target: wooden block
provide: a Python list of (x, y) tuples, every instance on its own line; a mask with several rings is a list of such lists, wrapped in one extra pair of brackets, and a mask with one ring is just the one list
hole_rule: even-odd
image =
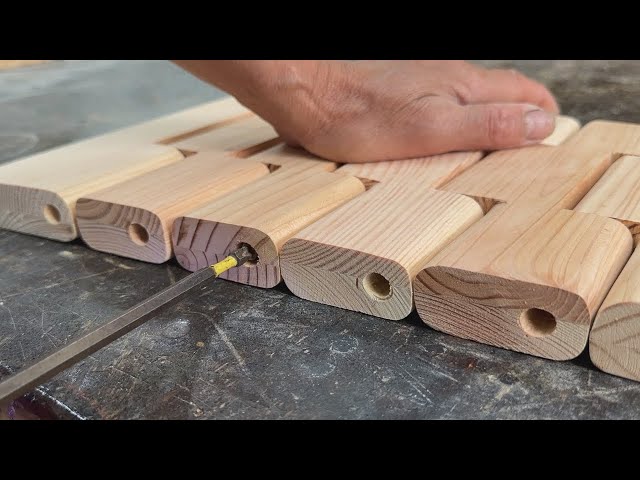
[(251, 112), (232, 97), (226, 97), (222, 99), (202, 104), (135, 125), (126, 127), (104, 135), (110, 138), (126, 139), (144, 144), (153, 143), (164, 145), (168, 145), (218, 129), (223, 126), (255, 116)]
[[(595, 319), (589, 342), (589, 350), (592, 361), (599, 368), (612, 374), (640, 381), (640, 252), (637, 247), (610, 290)], [(618, 219), (630, 229), (634, 236), (636, 248), (640, 221), (640, 157), (624, 156), (616, 161), (576, 208), (576, 210), (593, 213)]]
[(62, 241), (71, 241), (78, 235), (74, 217), (76, 200), (82, 195), (180, 160), (184, 157), (176, 148), (154, 145), (142, 146), (117, 144), (102, 140), (95, 140), (88, 144), (84, 143), (38, 154), (0, 167), (0, 227)]
[[(413, 308), (413, 278), (432, 256), (481, 217), (484, 209), (490, 208), (482, 198), (477, 198), (478, 204), (466, 196), (435, 190), (476, 164), (483, 155), (479, 152), (459, 152), (419, 159), (344, 165), (336, 172), (359, 177), (369, 189), (367, 193), (351, 201), (305, 229), (285, 244), (281, 256), (281, 266), (284, 279), (291, 291), (303, 298), (394, 320), (405, 318)], [(559, 116), (554, 134), (545, 140), (544, 144), (555, 144), (567, 138), (578, 130), (579, 124), (573, 119)]]
[(216, 200), (185, 216), (177, 219), (173, 231), (173, 245), (177, 260), (184, 268), (193, 271), (219, 261), (241, 244), (246, 243), (255, 249), (259, 257), (255, 264), (246, 264), (223, 274), (220, 278), (270, 289), (281, 281), (279, 252), (284, 242), (300, 230), (364, 191), (364, 185), (354, 177), (327, 172), (327, 168), (336, 169), (336, 164), (322, 161), (303, 151), (280, 146), (253, 158), (274, 165), (282, 165), (275, 172)]
[(580, 122), (574, 118), (566, 116), (557, 116), (554, 131), (552, 134), (541, 142), (543, 145), (552, 146), (558, 146), (565, 142), (580, 129)]
[(347, 165), (337, 170), (374, 181), (369, 190), (301, 231), (285, 244), (281, 256), (282, 275), (290, 291), (302, 298), (395, 320), (406, 317), (413, 308), (412, 279), (431, 256), (483, 215), (481, 207), (472, 198), (432, 189), (481, 159), (482, 154), (473, 152), (450, 154), (411, 160)]
[(50, 60), (0, 60), (0, 70), (5, 70), (18, 68), (45, 63)]
[(607, 296), (594, 322), (589, 341), (589, 353), (594, 364), (603, 371), (640, 382), (640, 250), (636, 249)]
[(171, 139), (165, 140), (165, 144), (173, 146), (183, 151), (197, 152), (210, 151), (226, 151), (239, 158), (246, 158), (281, 142), (272, 126), (257, 116), (252, 115), (245, 118), (236, 119), (232, 121), (218, 124), (216, 128), (185, 138), (181, 135), (177, 141)]
[(215, 127), (218, 122), (239, 120), (251, 114), (234, 99), (212, 102), (132, 127), (26, 157), (0, 166), (0, 227), (62, 241), (74, 240), (78, 234), (75, 222), (75, 207), (77, 199), (94, 191), (106, 188), (134, 177), (182, 160), (185, 155), (176, 147), (160, 144), (167, 137)]
[(638, 227), (640, 223), (640, 158), (626, 155), (618, 158), (597, 183), (587, 194), (574, 210), (610, 217), (619, 220), (629, 228), (634, 238), (634, 244), (638, 244)]
[(640, 153), (640, 125), (598, 121), (589, 124), (559, 147), (539, 146), (493, 153), (443, 187), (447, 191), (474, 196), (494, 205), (490, 212), (435, 256), (414, 281), (416, 306), (422, 319), (436, 329), (466, 338), (535, 355), (559, 360), (573, 358), (581, 353), (587, 341), (590, 325), (607, 292), (631, 254), (633, 241), (628, 229), (620, 222), (602, 215), (572, 210), (620, 155)]
[(251, 117), (199, 135), (206, 138), (208, 150), (176, 163), (80, 198), (77, 203), (77, 221), (83, 240), (93, 249), (153, 263), (165, 263), (172, 255), (171, 228), (175, 219), (268, 173), (270, 169), (264, 164), (254, 161), (242, 159), (246, 150), (254, 150), (255, 146), (278, 137), (272, 127), (258, 117)]
[(336, 172), (357, 177), (371, 184), (378, 182), (401, 182), (411, 179), (420, 180), (427, 188), (437, 188), (444, 184), (479, 161), (482, 156), (479, 152), (458, 152), (422, 158), (393, 161), (349, 164), (343, 166)]
[(172, 257), (171, 228), (175, 219), (199, 206), (270, 173), (268, 167), (263, 164), (248, 160), (233, 160), (215, 153), (203, 152), (175, 164), (157, 170), (78, 200), (77, 207), (78, 224), (82, 238), (93, 249), (153, 263), (163, 263)]

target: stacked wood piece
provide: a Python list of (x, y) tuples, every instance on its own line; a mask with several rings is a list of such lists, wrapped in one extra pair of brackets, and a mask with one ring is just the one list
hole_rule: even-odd
[[(256, 145), (267, 145), (277, 136), (271, 126), (256, 116), (240, 120), (177, 143), (170, 143), (174, 147), (198, 152), (183, 160), (102, 190), (86, 195), (77, 202), (78, 225), (83, 239), (94, 249), (154, 263), (162, 263), (172, 257), (171, 228), (175, 219), (189, 211), (269, 174), (268, 165), (246, 158), (249, 151), (256, 151)], [(202, 144), (209, 148), (199, 148)]]
[(0, 167), (0, 228), (31, 234), (62, 241), (70, 241), (78, 237), (78, 231), (75, 220), (76, 203), (79, 198), (184, 159), (189, 154), (176, 147), (163, 144), (164, 139), (181, 133), (205, 130), (216, 127), (218, 123), (248, 116), (250, 112), (233, 99), (229, 98), (199, 106), (138, 125), (26, 157)]
[[(595, 319), (589, 342), (590, 355), (595, 365), (607, 372), (632, 379), (640, 380), (640, 249), (635, 248), (634, 252), (606, 297)], [(629, 228), (634, 238), (634, 246), (637, 247), (640, 229), (640, 157), (626, 155), (617, 159), (576, 208), (577, 211), (590, 212), (617, 219)]]
[(494, 153), (444, 186), (445, 190), (491, 200), (496, 204), (483, 218), (431, 259), (415, 279), (415, 296), (418, 313), (427, 324), (444, 332), (490, 344), (552, 359), (570, 359), (580, 354), (584, 349), (595, 314), (631, 254), (633, 246), (631, 233), (623, 223), (593, 210), (573, 209), (621, 154), (640, 152), (640, 126), (610, 122), (592, 122), (559, 147), (540, 146)]
[(222, 278), (265, 288), (275, 287), (281, 280), (279, 252), (283, 244), (297, 232), (366, 190), (363, 184), (355, 177), (333, 173), (337, 164), (322, 161), (300, 150), (279, 146), (251, 158), (255, 160), (280, 167), (275, 172), (212, 202), (177, 220), (173, 232), (173, 241), (177, 259), (183, 267), (193, 271), (218, 261), (243, 244), (249, 244), (258, 254), (258, 261), (224, 273)]
[(640, 257), (633, 240), (640, 231), (640, 125), (595, 121), (580, 130), (576, 121), (561, 116), (555, 132), (542, 145), (498, 152), (462, 152), (419, 159), (340, 166), (281, 143), (273, 128), (232, 99), (225, 99), (87, 140), (31, 156), (0, 167), (0, 227), (68, 242), (80, 234), (91, 248), (158, 264), (174, 256), (184, 268), (194, 271), (218, 261), (245, 243), (255, 249), (259, 259), (225, 273), (222, 278), (269, 289), (283, 280), (299, 297), (394, 320), (405, 318), (415, 305), (422, 320), (436, 329), (476, 341), (557, 360), (573, 358), (584, 350), (591, 330), (590, 352), (595, 364), (610, 373), (640, 380)]

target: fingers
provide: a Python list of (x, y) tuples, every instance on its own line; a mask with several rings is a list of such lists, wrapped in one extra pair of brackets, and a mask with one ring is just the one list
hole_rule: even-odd
[[(419, 140), (419, 127), (413, 131), (414, 136), (412, 143), (414, 148), (423, 150), (421, 155), (464, 150), (496, 150), (516, 147), (537, 143), (551, 134), (555, 127), (555, 116), (534, 105), (522, 104), (482, 104), (462, 106), (452, 102), (448, 104), (441, 103), (426, 110), (422, 130), (422, 139)], [(415, 142), (420, 140), (421, 146)]]
[(491, 69), (493, 70), (480, 70), (479, 75), (473, 80), (469, 82), (468, 88), (462, 96), (465, 103), (523, 103), (536, 105), (550, 112), (559, 113), (559, 107), (554, 97), (547, 88), (540, 83), (530, 79), (514, 70)]

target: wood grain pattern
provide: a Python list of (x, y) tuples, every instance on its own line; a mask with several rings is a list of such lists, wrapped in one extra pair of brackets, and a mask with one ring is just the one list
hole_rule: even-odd
[(629, 228), (634, 236), (634, 243), (637, 244), (638, 236), (637, 227), (640, 223), (640, 157), (625, 155), (616, 160), (594, 187), (587, 194), (574, 210), (610, 217), (619, 220)]
[(242, 159), (247, 151), (256, 151), (256, 145), (264, 145), (278, 136), (270, 125), (256, 116), (228, 123), (215, 129), (200, 134), (196, 137), (206, 142), (207, 150), (181, 161), (80, 198), (77, 202), (77, 221), (83, 240), (91, 247), (97, 250), (154, 263), (163, 263), (172, 257), (171, 228), (176, 218), (187, 213), (268, 173), (270, 169), (262, 163)]
[[(394, 320), (405, 318), (413, 310), (413, 297), (412, 280), (419, 270), (436, 252), (482, 216), (482, 209), (472, 198), (425, 188), (419, 182), (408, 181), (403, 184), (396, 183), (380, 185), (349, 203), (338, 214), (326, 216), (285, 244), (281, 258), (281, 267), (286, 284), (293, 293), (302, 298)], [(376, 215), (380, 217), (380, 221), (370, 221)]]
[(594, 364), (603, 371), (619, 376), (640, 381), (640, 250), (636, 249), (622, 272), (616, 281), (595, 319), (589, 342), (589, 353)]
[(0, 167), (0, 227), (62, 241), (72, 241), (78, 234), (75, 222), (75, 204), (79, 197), (94, 190), (105, 187), (183, 159), (183, 155), (178, 150), (171, 147), (152, 145), (142, 147), (137, 145), (115, 144), (106, 140), (95, 140), (90, 143), (67, 147), (32, 156)]
[(248, 160), (237, 160), (212, 152), (203, 152), (176, 163), (79, 199), (77, 203), (77, 221), (83, 240), (93, 249), (153, 263), (163, 263), (172, 257), (171, 228), (177, 217), (270, 173), (268, 167), (261, 163)]
[(173, 146), (154, 144), (169, 136), (201, 129), (224, 120), (245, 118), (249, 112), (234, 99), (225, 99), (217, 102), (212, 102), (128, 128), (33, 155), (0, 166), (0, 227), (63, 241), (74, 240), (78, 234), (75, 222), (75, 207), (77, 199), (96, 190), (106, 188), (131, 178), (184, 159), (183, 153)]
[(280, 141), (277, 134), (271, 125), (255, 115), (251, 115), (245, 118), (236, 118), (229, 122), (222, 122), (216, 125), (217, 128), (208, 130), (186, 138), (181, 137), (178, 141), (173, 141), (167, 144), (184, 151), (202, 152), (207, 151), (221, 151), (232, 152), (235, 157), (245, 158), (261, 151)]
[(479, 161), (483, 154), (479, 152), (457, 152), (447, 154), (421, 158), (393, 161), (350, 164), (344, 165), (336, 172), (353, 176), (369, 181), (380, 182), (401, 182), (411, 179), (419, 181), (426, 187), (437, 188), (444, 184)]
[(466, 152), (400, 161), (345, 165), (337, 171), (375, 180), (375, 184), (365, 193), (347, 203), (303, 230), (285, 244), (281, 256), (281, 267), (284, 280), (292, 292), (302, 298), (395, 320), (406, 317), (413, 308), (412, 279), (431, 256), (483, 215), (482, 209), (472, 198), (433, 189), (475, 163), (483, 156), (478, 152)]
[[(608, 293), (595, 319), (589, 342), (591, 359), (598, 368), (616, 375), (640, 381), (640, 251), (636, 249)], [(578, 205), (575, 210), (606, 216), (617, 219), (630, 228), (632, 233), (637, 232), (637, 227), (640, 223), (640, 157), (624, 156), (616, 161)], [(638, 235), (634, 236), (636, 248)]]
[(552, 134), (541, 142), (541, 144), (549, 146), (557, 146), (562, 144), (568, 140), (572, 135), (579, 131), (581, 125), (577, 119), (563, 115), (557, 117), (554, 130)]
[[(246, 264), (223, 274), (220, 278), (270, 289), (281, 281), (279, 251), (286, 240), (303, 228), (364, 191), (364, 185), (354, 177), (326, 172), (327, 167), (335, 169), (337, 165), (320, 162), (309, 154), (294, 150), (277, 147), (291, 155), (283, 161), (284, 165), (273, 173), (218, 199), (183, 217), (177, 219), (173, 231), (173, 242), (176, 258), (184, 268), (193, 271), (219, 261), (241, 244), (246, 243), (255, 249), (259, 257), (257, 264)], [(262, 159), (270, 158), (269, 162), (278, 162), (277, 152), (267, 152)], [(299, 162), (292, 159), (302, 155)]]
[[(482, 152), (460, 152), (426, 158), (389, 162), (377, 162), (345, 165), (336, 172), (359, 177), (370, 190), (303, 230), (285, 244), (281, 256), (281, 266), (284, 279), (293, 293), (303, 298), (394, 320), (405, 318), (413, 308), (413, 278), (432, 256), (481, 217), (494, 203), (478, 197), (476, 203), (470, 197), (435, 190), (476, 164), (482, 156)], [(567, 138), (579, 129), (578, 122), (567, 117), (558, 117), (555, 133), (542, 143), (553, 145)]]
[(415, 301), (420, 316), (427, 324), (445, 332), (498, 346), (553, 359), (570, 359), (582, 352), (588, 338), (589, 326), (605, 295), (631, 254), (633, 240), (628, 230), (619, 221), (590, 213), (572, 211), (617, 158), (640, 151), (640, 125), (598, 121), (589, 124), (559, 147), (538, 146), (494, 153), (444, 186), (445, 190), (501, 201), (488, 214), (433, 258), (415, 280)]

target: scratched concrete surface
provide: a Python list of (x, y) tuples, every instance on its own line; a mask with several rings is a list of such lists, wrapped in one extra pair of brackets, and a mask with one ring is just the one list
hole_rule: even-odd
[[(640, 418), (640, 384), (604, 374), (593, 367), (585, 354), (575, 361), (559, 363), (505, 351), (444, 335), (425, 327), (415, 314), (403, 321), (392, 322), (301, 300), (282, 287), (266, 291), (218, 280), (193, 292), (177, 305), (40, 387), (37, 392), (61, 417), (87, 419), (215, 419), (238, 418), (298, 419), (529, 418)], [(24, 367), (186, 275), (174, 262), (157, 266), (94, 252), (79, 242), (65, 244), (0, 230), (0, 365), (11, 372)], [(78, 61), (54, 63), (0, 73), (0, 162), (140, 121), (217, 97), (221, 94), (165, 62)], [(552, 86), (566, 113), (586, 121), (596, 118), (640, 122), (640, 63), (611, 61), (491, 62), (486, 65), (515, 66)]]

